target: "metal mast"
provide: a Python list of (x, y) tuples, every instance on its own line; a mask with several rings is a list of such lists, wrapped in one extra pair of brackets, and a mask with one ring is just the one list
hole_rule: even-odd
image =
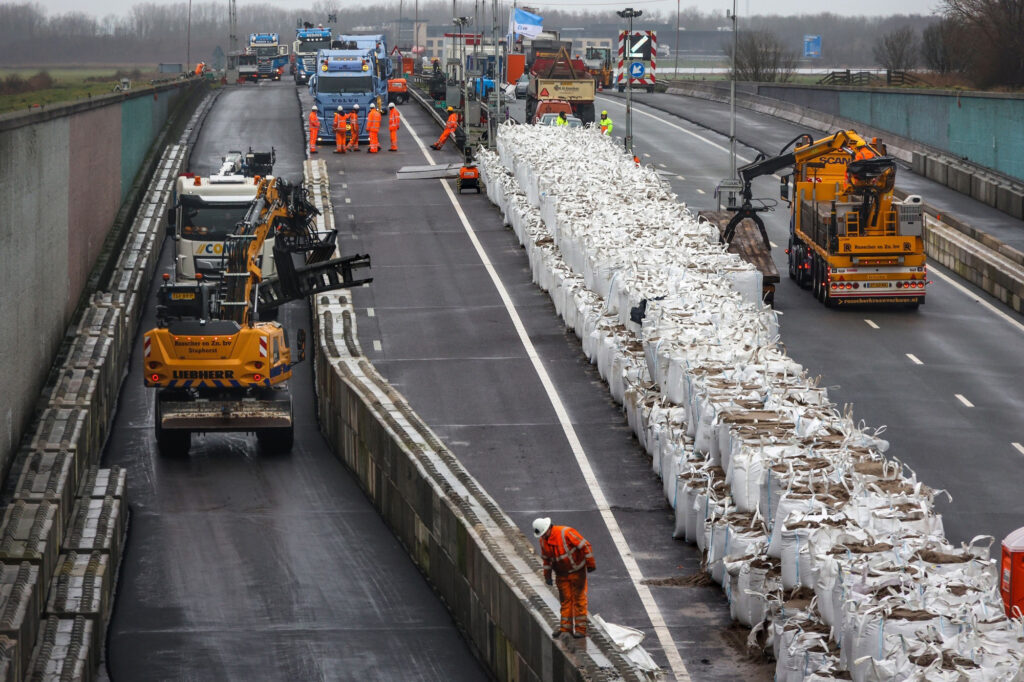
[(237, 53), (238, 49), (237, 30), (237, 15), (236, 0), (229, 0), (229, 53)]

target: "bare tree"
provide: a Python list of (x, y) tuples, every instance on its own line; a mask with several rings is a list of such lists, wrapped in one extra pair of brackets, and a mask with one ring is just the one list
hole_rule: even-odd
[(962, 72), (966, 69), (968, 62), (964, 47), (967, 36), (963, 26), (956, 20), (950, 17), (945, 17), (938, 22), (926, 27), (922, 32), (921, 53), (925, 67), (941, 74), (956, 72)]
[(914, 29), (910, 27), (901, 27), (881, 36), (874, 45), (873, 54), (877, 63), (887, 69), (894, 71), (905, 71), (911, 69), (916, 65), (918, 54), (917, 38)]
[(944, 16), (958, 22), (964, 29), (963, 51), (970, 54), (969, 73), (978, 86), (985, 87), (996, 85), (1019, 86), (1024, 84), (1024, 0), (945, 0), (943, 6)]
[[(797, 57), (794, 51), (786, 50), (777, 36), (773, 33), (766, 31), (741, 31), (737, 37), (735, 75), (736, 80), (756, 82), (786, 82), (791, 79), (796, 67)], [(732, 53), (731, 41), (723, 48), (728, 55)]]

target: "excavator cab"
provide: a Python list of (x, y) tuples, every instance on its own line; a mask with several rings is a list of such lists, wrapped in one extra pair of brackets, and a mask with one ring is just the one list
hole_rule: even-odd
[(870, 189), (876, 192), (884, 193), (891, 191), (894, 187), (896, 171), (896, 161), (891, 157), (882, 156), (869, 159), (865, 159), (851, 162), (847, 167), (847, 176), (848, 182), (853, 190), (858, 193), (866, 189)]

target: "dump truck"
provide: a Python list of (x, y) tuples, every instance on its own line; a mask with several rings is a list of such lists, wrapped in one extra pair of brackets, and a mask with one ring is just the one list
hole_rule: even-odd
[(766, 209), (752, 203), (751, 180), (792, 168), (792, 173), (780, 178), (780, 196), (790, 206), (790, 225), (787, 249), (788, 276), (829, 307), (865, 304), (900, 304), (914, 309), (926, 301), (927, 272), (923, 238), (923, 203), (916, 194), (898, 202), (893, 195), (897, 162), (874, 148), (854, 130), (844, 130), (816, 140), (808, 133), (794, 138), (773, 158), (760, 153), (754, 161), (738, 169), (742, 190), (742, 203), (736, 208), (722, 239), (728, 242), (740, 221), (750, 218), (764, 234), (764, 225), (757, 213)]
[[(371, 278), (355, 279), (353, 270), (371, 265), (368, 255), (334, 258), (336, 231), (321, 233), (315, 230), (317, 210), (308, 199), (305, 189), (274, 177), (260, 178), (251, 207), (226, 241), (225, 270), (219, 281), (174, 282), (166, 273), (157, 294), (157, 326), (145, 333), (142, 360), (145, 386), (156, 389), (154, 432), (161, 455), (187, 455), (193, 433), (220, 432), (254, 432), (264, 450), (281, 453), (290, 450), (293, 439), (292, 399), (287, 385), (293, 366), (304, 359), (305, 334), (301, 329), (297, 336), (297, 351), (293, 352), (285, 328), (277, 322), (261, 320), (263, 312), (311, 295), (370, 282)], [(256, 262), (266, 240), (273, 236), (278, 275), (266, 278)]]
[(582, 60), (570, 58), (566, 49), (562, 46), (555, 57), (536, 57), (530, 72), (530, 82), (526, 102), (526, 121), (533, 121), (539, 103), (546, 100), (564, 100), (570, 103), (573, 114), (582, 120), (584, 124), (592, 124), (595, 120), (594, 102), (595, 96), (595, 80), (588, 72)]

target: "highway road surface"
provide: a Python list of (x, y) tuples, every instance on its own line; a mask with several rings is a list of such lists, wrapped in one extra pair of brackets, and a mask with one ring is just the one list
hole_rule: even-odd
[[(143, 387), (139, 372), (141, 331), (102, 463), (127, 467), (132, 523), (108, 643), (108, 668), (112, 680), (484, 680), (488, 678), (438, 599), (319, 433), (314, 410), (311, 361), (297, 367), (291, 385), (295, 400), (296, 440), (290, 456), (271, 456), (261, 453), (253, 436), (237, 434), (198, 437), (188, 458), (165, 458), (157, 454), (152, 429), (154, 393)], [(209, 115), (192, 156), (191, 170), (206, 174), (220, 166), (220, 154), (232, 149), (277, 148), (277, 175), (300, 180), (303, 151), (299, 106), (292, 83), (265, 83), (226, 89)], [(293, 302), (281, 312), (280, 321), (291, 330), (310, 328), (308, 306)], [(148, 304), (141, 330), (154, 326), (153, 306)], [(159, 273), (170, 267), (170, 242), (166, 243)]]

